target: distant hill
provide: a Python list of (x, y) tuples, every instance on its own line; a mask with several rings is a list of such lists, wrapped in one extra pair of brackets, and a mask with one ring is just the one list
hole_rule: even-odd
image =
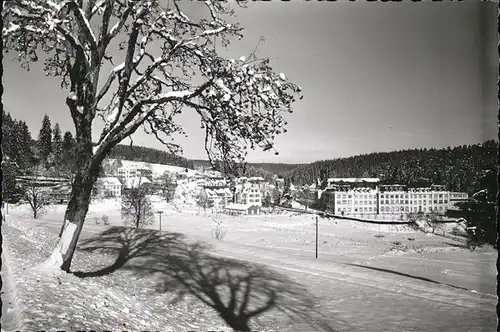
[[(295, 164), (273, 163), (247, 163), (247, 168), (248, 168), (247, 172), (253, 173), (258, 172), (262, 173), (261, 175), (249, 174), (247, 176), (261, 176), (266, 177), (262, 174), (275, 175), (281, 175), (283, 176), (296, 168), (300, 166), (304, 166), (306, 164)], [(196, 159), (198, 160), (191, 160), (194, 167), (199, 166), (207, 167), (211, 167), (209, 160), (202, 160)]]
[(448, 190), (461, 191), (466, 191), (470, 194), (477, 191), (481, 174), (487, 170), (496, 170), (497, 144), (493, 139), (480, 144), (459, 146), (453, 148), (449, 147), (445, 149), (416, 149), (360, 155), (353, 157), (319, 161), (306, 165), (299, 166), (287, 174), (296, 185), (311, 184), (318, 178), (323, 177), (378, 177), (387, 183), (411, 184), (422, 179), (427, 179), (432, 183), (446, 185)]
[(112, 150), (108, 156), (111, 159), (117, 159), (133, 161), (137, 161), (155, 164), (169, 165), (183, 167), (193, 169), (193, 163), (186, 158), (164, 151), (156, 149), (139, 146), (117, 145)]
[[(442, 149), (414, 149), (361, 155), (345, 158), (318, 161), (308, 164), (260, 163), (248, 163), (245, 176), (260, 176), (270, 181), (275, 174), (291, 178), (295, 185), (313, 184), (316, 179), (323, 177), (379, 177), (385, 183), (411, 184), (426, 179), (428, 183), (444, 184), (448, 190), (459, 191), (465, 191), (471, 194), (477, 191), (480, 174), (489, 169), (496, 170), (497, 144), (493, 139), (480, 144), (459, 146)], [(193, 169), (198, 166), (211, 167), (208, 160), (195, 159), (191, 160), (160, 150), (138, 146), (118, 145), (110, 154), (110, 158), (177, 166)]]

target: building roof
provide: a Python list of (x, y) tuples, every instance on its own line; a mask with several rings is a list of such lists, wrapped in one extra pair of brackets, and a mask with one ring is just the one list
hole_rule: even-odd
[(351, 183), (362, 182), (366, 182), (375, 183), (380, 182), (380, 179), (378, 178), (329, 178), (328, 177), (327, 182), (347, 182)]
[(251, 204), (247, 204), (231, 203), (226, 206), (225, 209), (232, 210), (236, 210), (245, 211), (252, 206)]
[(262, 177), (251, 177), (250, 176), (249, 181), (264, 181), (264, 178)]
[(103, 184), (106, 185), (117, 185), (121, 186), (122, 185), (118, 178), (114, 177), (100, 177), (102, 178), (98, 178), (98, 181)]
[(129, 188), (132, 187), (139, 185), (142, 185), (147, 183), (151, 183), (151, 181), (145, 177), (136, 177), (138, 176), (128, 179), (127, 184)]
[(222, 197), (220, 196), (228, 197), (232, 197), (232, 192), (228, 189), (230, 188), (213, 188), (205, 187), (201, 189), (201, 190), (205, 192), (208, 197)]

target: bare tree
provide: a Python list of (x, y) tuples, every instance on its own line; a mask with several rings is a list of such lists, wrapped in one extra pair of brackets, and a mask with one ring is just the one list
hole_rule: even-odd
[(32, 213), (34, 219), (38, 219), (41, 216), (46, 212), (47, 208), (51, 201), (48, 187), (43, 187), (40, 182), (40, 172), (41, 168), (36, 168), (32, 176), (27, 176), (22, 179), (21, 186), (24, 197), (31, 209)]
[(170, 172), (166, 171), (161, 175), (160, 179), (161, 193), (162, 197), (167, 201), (165, 202), (170, 202), (173, 198), (175, 194), (177, 183), (175, 178)]
[(143, 186), (138, 186), (124, 192), (122, 196), (122, 218), (127, 226), (132, 226), (136, 228), (143, 228), (148, 225), (154, 223), (154, 213), (151, 201), (148, 196), (148, 190)]
[[(284, 113), (291, 112), (295, 97), (300, 95), (300, 89), (288, 81), (284, 74), (273, 72), (268, 59), (258, 59), (254, 51), (247, 57), (229, 59), (219, 56), (216, 50), (227, 46), (231, 41), (242, 37), (242, 28), (225, 20), (234, 13), (227, 2), (208, 0), (201, 2), (183, 2), (169, 1), (165, 9), (157, 0), (21, 0), (5, 2), (3, 13), (4, 27), (2, 33), (5, 51), (15, 53), (22, 66), (29, 69), (30, 64), (42, 58), (46, 75), (61, 78), (61, 87), (69, 92), (65, 101), (75, 127), (76, 149), (74, 176), (72, 190), (58, 244), (46, 265), (69, 271), (73, 255), (88, 209), (92, 188), (103, 160), (113, 147), (142, 127), (147, 132), (152, 134), (172, 152), (178, 153), (182, 149), (170, 139), (173, 133), (184, 133), (174, 118), (188, 108), (198, 113), (205, 133), (205, 148), (210, 160), (218, 162), (229, 170), (239, 161), (244, 161), (247, 147), (272, 150), (275, 136), (285, 131)], [(92, 129), (96, 120), (104, 122), (103, 129), (93, 150)], [(199, 19), (190, 19), (186, 13), (194, 8)]]

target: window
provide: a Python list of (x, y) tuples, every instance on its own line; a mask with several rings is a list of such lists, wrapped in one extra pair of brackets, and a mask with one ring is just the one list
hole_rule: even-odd
[(406, 205), (407, 203), (408, 205), (408, 199), (407, 199), (404, 201)]

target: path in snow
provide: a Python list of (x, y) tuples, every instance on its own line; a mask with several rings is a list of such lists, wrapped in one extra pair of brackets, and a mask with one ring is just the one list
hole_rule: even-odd
[(8, 247), (4, 242), (1, 255), (2, 261), (2, 285), (1, 289), (2, 307), (2, 312), (1, 321), (2, 331), (20, 331), (24, 330), (23, 325), (23, 319), (22, 306), (19, 302), (17, 295), (15, 282), (11, 275), (7, 251)]

